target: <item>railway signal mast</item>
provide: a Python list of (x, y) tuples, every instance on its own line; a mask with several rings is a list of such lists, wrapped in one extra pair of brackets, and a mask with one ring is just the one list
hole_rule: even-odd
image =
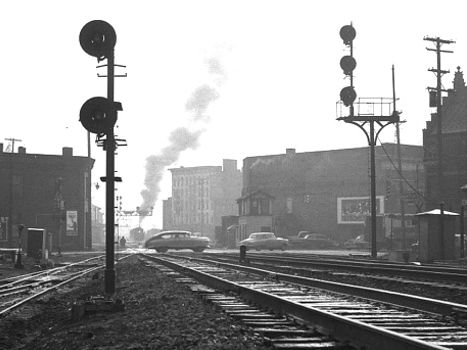
[[(370, 177), (371, 187), (370, 191), (371, 213), (371, 257), (376, 259), (377, 255), (376, 216), (376, 181), (375, 158), (375, 147), (378, 136), (384, 127), (390, 124), (400, 122), (399, 113), (393, 109), (391, 113), (392, 99), (380, 97), (376, 98), (361, 98), (355, 103), (357, 96), (353, 84), (353, 72), (356, 67), (356, 62), (353, 56), (353, 41), (356, 36), (356, 31), (352, 24), (341, 27), (339, 34), (345, 44), (350, 50), (350, 55), (342, 57), (340, 64), (346, 77), (350, 78), (350, 85), (343, 88), (340, 92), (340, 99), (337, 103), (338, 108), (336, 110), (340, 115), (337, 119), (357, 126), (363, 131), (367, 138), (368, 143), (370, 147)], [(379, 130), (375, 132), (375, 124), (379, 126)], [(343, 115), (348, 107), (348, 115)], [(355, 104), (358, 108), (355, 112)], [(381, 111), (379, 114), (374, 111)], [(368, 124), (369, 130), (366, 129)], [(363, 110), (359, 109), (363, 106)]]
[(98, 62), (107, 59), (107, 64), (98, 67), (107, 67), (107, 74), (99, 77), (107, 77), (107, 97), (92, 97), (83, 104), (80, 111), (80, 121), (86, 130), (97, 135), (97, 142), (106, 152), (106, 176), (100, 179), (106, 183), (106, 258), (105, 281), (105, 292), (109, 297), (115, 293), (114, 245), (115, 233), (115, 181), (121, 181), (121, 178), (115, 177), (115, 151), (120, 140), (116, 139), (114, 133), (114, 126), (117, 120), (117, 112), (122, 110), (121, 102), (114, 102), (114, 77), (119, 76), (114, 74), (115, 68), (114, 57), (114, 47), (116, 43), (116, 32), (110, 24), (101, 20), (95, 20), (86, 24), (82, 29), (79, 36), (80, 45), (87, 54), (97, 58)]

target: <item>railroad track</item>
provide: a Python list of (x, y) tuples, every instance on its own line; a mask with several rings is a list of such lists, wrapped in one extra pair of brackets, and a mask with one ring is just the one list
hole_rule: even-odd
[[(366, 261), (347, 259), (337, 259), (322, 257), (298, 257), (280, 254), (274, 255), (261, 254), (248, 252), (247, 259), (251, 262), (264, 262), (308, 268), (333, 269), (338, 269), (361, 273), (371, 273), (381, 275), (415, 278), (421, 280), (436, 281), (446, 283), (466, 284), (467, 279), (467, 269), (463, 268), (459, 268), (438, 266), (422, 266), (407, 264), (384, 262)], [(238, 254), (233, 254), (203, 253), (203, 256), (220, 257), (238, 260)]]
[[(0, 317), (1, 317), (37, 298), (41, 297), (82, 277), (105, 267), (102, 258), (105, 256), (98, 256), (81, 261), (50, 269), (8, 278), (0, 281)], [(128, 257), (130, 255), (119, 258), (119, 261)]]
[[(467, 349), (467, 330), (462, 324), (467, 311), (467, 306), (394, 293), (288, 275), (226, 263), (215, 263), (206, 260), (174, 256), (152, 256), (144, 255), (145, 259), (155, 261), (203, 283), (217, 291), (234, 292), (242, 299), (272, 310), (281, 315), (289, 315), (309, 323), (309, 329), (296, 328), (290, 333), (280, 327), (285, 320), (275, 320), (276, 325), (256, 329), (264, 334), (272, 333), (277, 336), (272, 341), (276, 347), (293, 345), (292, 341), (285, 345), (288, 338), (312, 337), (314, 331), (318, 329), (323, 336), (330, 335), (337, 348), (349, 343), (374, 349)], [(245, 313), (262, 312), (249, 310), (254, 305), (233, 307), (238, 310), (245, 308)], [(228, 305), (228, 299), (219, 299)]]
[[(424, 277), (420, 277), (416, 271), (413, 275), (405, 270), (401, 276), (398, 270), (387, 272), (379, 273), (374, 270), (366, 271), (365, 269), (351, 270), (346, 269), (345, 265), (338, 264), (336, 265), (323, 267), (314, 265), (313, 262), (308, 263), (291, 261), (284, 257), (279, 259), (259, 256), (248, 257), (248, 262), (250, 266), (281, 272), (338, 281), (347, 281), (352, 280), (351, 284), (361, 284), (365, 285), (372, 284), (383, 285), (394, 290), (406, 289), (410, 293), (427, 294), (434, 298), (456, 302), (458, 301), (463, 303), (467, 296), (467, 274), (461, 281), (455, 282), (450, 281), (450, 275), (445, 282), (442, 276), (435, 275), (435, 279), (430, 279), (428, 274), (424, 272)], [(232, 254), (203, 254), (203, 257), (217, 261), (230, 262), (238, 262), (238, 255)]]

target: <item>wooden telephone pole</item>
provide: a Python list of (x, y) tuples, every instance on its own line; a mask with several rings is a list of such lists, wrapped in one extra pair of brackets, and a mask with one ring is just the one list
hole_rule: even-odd
[(443, 89), (441, 79), (444, 74), (449, 73), (449, 70), (441, 70), (441, 53), (453, 53), (453, 51), (445, 50), (441, 50), (441, 44), (450, 44), (455, 43), (455, 41), (442, 39), (438, 37), (424, 37), (424, 41), (430, 41), (436, 44), (436, 48), (426, 48), (427, 50), (436, 52), (437, 58), (437, 69), (431, 68), (427, 70), (435, 73), (437, 80), (436, 88), (428, 87), (430, 92), (435, 91), (436, 93), (436, 103), (434, 106), (431, 102), (429, 107), (436, 107), (437, 135), (437, 175), (438, 189), (437, 196), (438, 202), (442, 201), (442, 197), (444, 196), (443, 173), (442, 158), (442, 92), (447, 90)]

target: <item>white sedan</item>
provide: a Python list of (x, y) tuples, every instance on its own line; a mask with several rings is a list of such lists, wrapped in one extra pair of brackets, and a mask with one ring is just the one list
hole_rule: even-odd
[(272, 250), (276, 249), (285, 250), (288, 245), (288, 239), (280, 238), (281, 237), (276, 237), (274, 233), (270, 232), (258, 232), (250, 234), (249, 238), (243, 240), (239, 242), (238, 246), (244, 246), (248, 249), (257, 249), (255, 250), (267, 249)]

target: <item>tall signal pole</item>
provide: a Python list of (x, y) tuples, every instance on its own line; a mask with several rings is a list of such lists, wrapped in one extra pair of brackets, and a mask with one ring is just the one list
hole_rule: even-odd
[(443, 75), (450, 72), (441, 69), (441, 53), (453, 53), (453, 51), (445, 50), (441, 50), (441, 44), (450, 44), (455, 43), (455, 41), (442, 39), (438, 37), (424, 37), (424, 41), (430, 41), (436, 44), (436, 49), (430, 48), (426, 48), (427, 50), (436, 52), (437, 60), (437, 69), (431, 68), (427, 71), (435, 72), (437, 79), (437, 83), (436, 88), (427, 87), (431, 91), (436, 91), (436, 105), (437, 113), (436, 111), (437, 129), (437, 173), (438, 191), (436, 197), (440, 203), (444, 194), (443, 177), (442, 154), (442, 92), (447, 90), (442, 89), (442, 83), (441, 79)]
[[(402, 242), (402, 249), (405, 250), (406, 248), (406, 237), (405, 214), (405, 210), (404, 197), (403, 199), (404, 193), (403, 184), (401, 152), (400, 135), (400, 121), (395, 124), (396, 128), (397, 148), (397, 153), (399, 173), (399, 188), (400, 208), (401, 220)], [(392, 74), (393, 96), (393, 107), (394, 111), (397, 111), (396, 106), (395, 80), (395, 72), (394, 65), (392, 65)]]

